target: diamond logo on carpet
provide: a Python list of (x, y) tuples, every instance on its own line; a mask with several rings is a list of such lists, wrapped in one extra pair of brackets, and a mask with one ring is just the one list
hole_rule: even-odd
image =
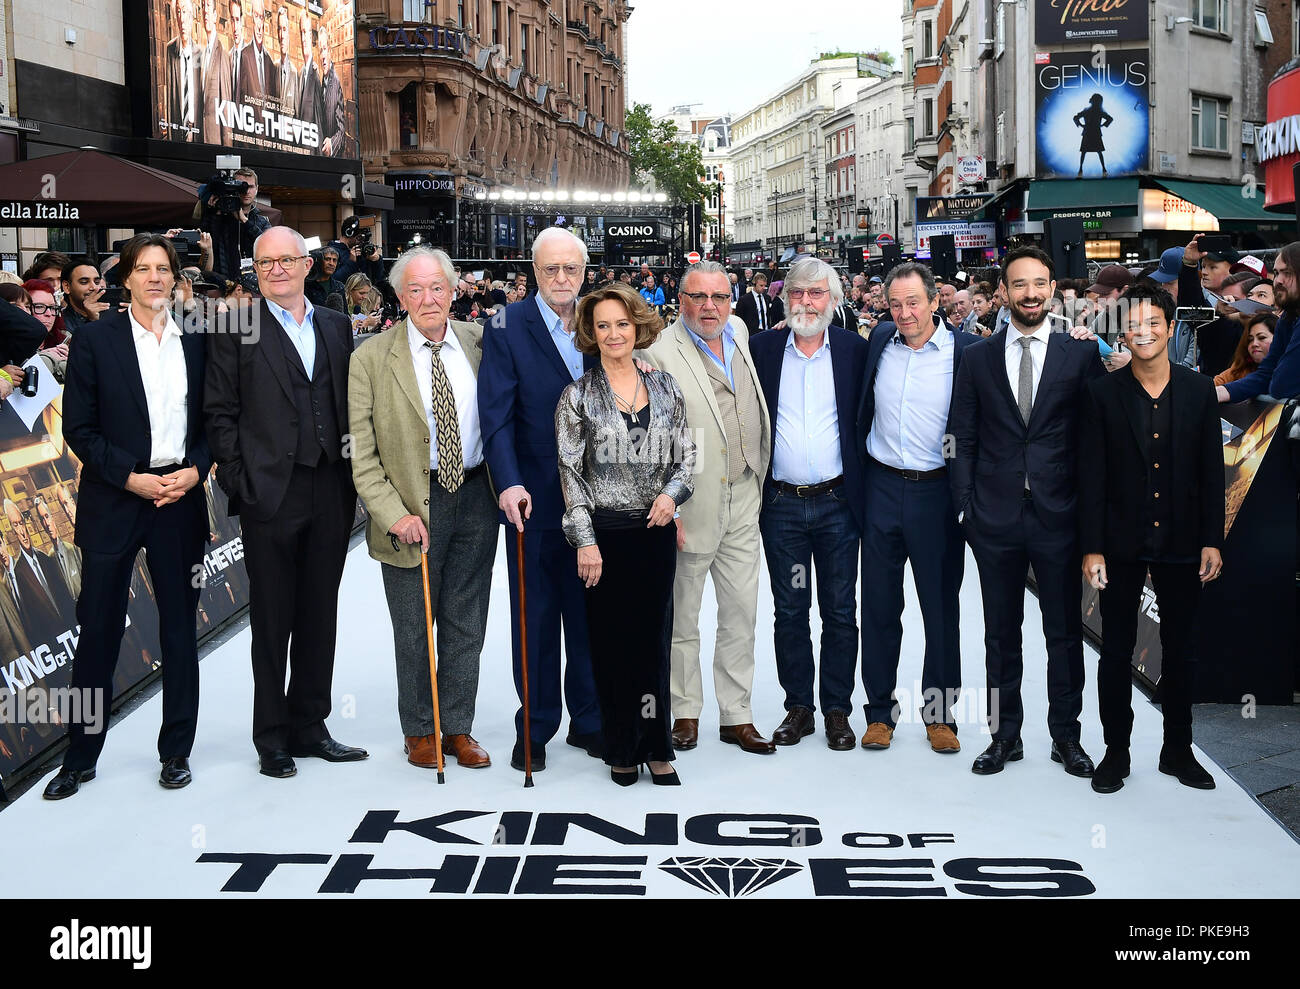
[(746, 896), (768, 887), (802, 870), (802, 864), (784, 859), (712, 857), (704, 856), (678, 856), (666, 860), (658, 866), (661, 870), (710, 893), (731, 898)]

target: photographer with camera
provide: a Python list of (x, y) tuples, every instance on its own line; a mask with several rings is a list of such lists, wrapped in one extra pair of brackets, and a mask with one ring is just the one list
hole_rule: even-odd
[[(211, 234), (213, 256), (211, 269), (231, 280), (238, 280), (241, 273), (241, 259), (252, 255), (253, 241), (270, 226), (269, 219), (259, 211), (255, 201), (258, 189), (258, 179), (254, 169), (238, 166), (238, 156), (218, 156), (218, 172), (199, 191), (199, 229)], [(236, 166), (233, 170), (224, 166), (232, 163)]]
[(340, 240), (332, 241), (328, 246), (339, 251), (339, 265), (333, 276), (345, 283), (350, 276), (359, 272), (368, 276), (376, 284), (386, 279), (384, 263), (377, 246), (371, 242), (373, 234), (372, 228), (361, 224), (359, 217), (353, 215), (343, 221)]

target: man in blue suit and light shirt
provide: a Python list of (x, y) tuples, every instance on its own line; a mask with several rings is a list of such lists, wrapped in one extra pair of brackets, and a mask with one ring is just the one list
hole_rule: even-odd
[[(523, 531), (526, 580), (532, 771), (545, 769), (545, 746), (558, 730), (562, 716), (560, 638), (563, 627), (567, 668), (563, 677), (563, 700), (571, 718), (566, 741), (597, 758), (603, 756), (600, 715), (591, 670), (583, 582), (577, 575), (576, 550), (569, 545), (560, 526), (565, 506), (560, 486), (554, 415), (561, 392), (598, 360), (578, 352), (573, 339), (575, 304), (589, 255), (584, 243), (566, 229), (554, 227), (542, 231), (533, 242), (533, 265), (538, 288), (534, 295), (506, 307), (485, 329), (478, 383), (478, 400), (484, 452), (508, 536)], [(518, 560), (512, 544), (506, 554), (510, 586), (514, 677), (521, 697)], [(511, 767), (524, 771), (523, 707), (516, 714), (516, 740)]]
[(958, 596), (964, 573), (965, 546), (952, 504), (945, 450), (953, 391), (964, 348), (980, 338), (955, 331), (937, 315), (939, 291), (930, 268), (917, 262), (894, 267), (884, 285), (892, 322), (882, 322), (870, 335), (858, 431), (864, 437), (866, 506), (862, 545), (863, 600), (862, 607), (862, 673), (867, 695), (865, 749), (888, 749), (896, 726), (895, 693), (902, 636), (904, 564), (910, 561), (923, 618), (925, 642), (920, 712), (932, 750), (950, 755), (960, 750), (952, 707), (961, 685)]
[(819, 695), (829, 749), (851, 751), (857, 741), (849, 723), (857, 653), (856, 588), (858, 548), (863, 519), (862, 460), (858, 450), (857, 416), (868, 345), (859, 335), (831, 323), (843, 298), (836, 271), (822, 260), (807, 258), (789, 269), (782, 294), (790, 331), (757, 334), (751, 338), (751, 352), (772, 422), (773, 451), (764, 489), (760, 525), (775, 606), (775, 644), (778, 675), (785, 693), (786, 718), (771, 737), (776, 744), (792, 745), (814, 732), (813, 682), (816, 675), (809, 622), (812, 594), (811, 575), (814, 565), (822, 627)]

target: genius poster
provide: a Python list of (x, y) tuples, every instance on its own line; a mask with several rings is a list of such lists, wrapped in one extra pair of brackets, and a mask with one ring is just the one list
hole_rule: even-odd
[(1065, 53), (1035, 53), (1036, 102), (1036, 175), (1041, 178), (1102, 178), (1136, 173), (1149, 168), (1149, 52), (1145, 49)]

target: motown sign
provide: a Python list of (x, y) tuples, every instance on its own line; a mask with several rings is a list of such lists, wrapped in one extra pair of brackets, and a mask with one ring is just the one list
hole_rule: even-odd
[(1037, 45), (1079, 42), (1145, 40), (1149, 37), (1149, 0), (1035, 0), (1035, 36)]
[(342, 158), (358, 157), (353, 7), (333, 0), (304, 0), (280, 5), (265, 0), (152, 0), (149, 13), (154, 138), (234, 148), (258, 148)]

